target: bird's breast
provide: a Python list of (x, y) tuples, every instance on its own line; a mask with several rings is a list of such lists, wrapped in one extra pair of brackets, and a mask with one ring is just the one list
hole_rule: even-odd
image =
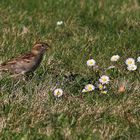
[(35, 57), (33, 61), (30, 63), (32, 63), (31, 66), (31, 71), (33, 71), (39, 66), (41, 62), (43, 57), (41, 56), (43, 55)]

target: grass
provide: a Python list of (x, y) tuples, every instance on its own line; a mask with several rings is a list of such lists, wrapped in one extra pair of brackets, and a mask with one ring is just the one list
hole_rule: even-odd
[[(140, 54), (140, 50), (139, 46), (140, 42), (140, 4), (138, 0), (104, 0), (81, 0), (77, 1), (73, 0), (23, 0), (0, 0), (0, 60), (4, 61), (19, 54), (28, 51), (37, 40), (46, 41), (50, 44), (51, 48), (46, 54), (41, 65), (35, 72), (34, 76), (26, 82), (15, 80), (8, 78), (6, 74), (2, 75), (0, 82), (0, 140), (45, 140), (43, 139), (54, 140), (70, 139), (77, 140), (138, 140), (140, 137), (140, 94), (140, 81), (139, 76), (140, 72), (140, 68), (134, 72), (128, 72), (123, 62), (129, 57), (137, 58)], [(90, 58), (94, 58), (100, 67), (106, 67), (111, 66), (110, 57), (115, 54), (119, 54), (121, 58), (118, 66), (119, 70), (106, 73), (111, 76), (111, 89), (107, 95), (98, 94), (96, 92), (84, 94), (80, 92), (90, 80), (94, 83), (97, 78), (95, 73), (86, 67), (86, 61)], [(62, 98), (56, 99), (52, 94), (53, 87), (59, 87), (63, 89), (65, 93)], [(125, 93), (119, 93), (118, 88), (124, 81), (127, 85)], [(61, 26), (56, 26), (56, 22), (61, 20), (65, 23)], [(22, 35), (23, 27), (26, 27), (29, 31)]]

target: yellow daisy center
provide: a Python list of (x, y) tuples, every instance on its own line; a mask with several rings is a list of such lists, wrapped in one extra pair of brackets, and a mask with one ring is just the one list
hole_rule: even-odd
[(132, 64), (132, 61), (128, 61), (128, 64)]
[(105, 82), (106, 82), (106, 78), (102, 78), (102, 81)]
[(93, 63), (91, 60), (89, 64), (92, 65)]
[(59, 91), (58, 90), (57, 95), (60, 95), (62, 93)]
[(99, 85), (99, 89), (102, 89), (104, 87), (101, 85)]
[(92, 86), (89, 86), (88, 89), (89, 91), (92, 90)]

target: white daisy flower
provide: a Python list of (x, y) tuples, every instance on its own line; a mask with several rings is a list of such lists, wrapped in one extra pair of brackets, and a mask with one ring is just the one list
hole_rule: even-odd
[(99, 82), (103, 84), (108, 84), (110, 80), (108, 76), (104, 75), (100, 77)]
[(133, 65), (128, 65), (127, 69), (130, 71), (134, 71), (138, 68), (137, 67), (134, 63)]
[(87, 84), (85, 87), (85, 91), (93, 91), (95, 88), (95, 86), (91, 84)]
[(118, 61), (120, 57), (119, 55), (114, 55), (111, 57), (111, 61)]
[(96, 65), (96, 61), (93, 59), (89, 59), (87, 62), (87, 66), (90, 66), (91, 67)]
[(137, 59), (137, 62), (140, 62), (140, 55)]
[(59, 26), (63, 24), (63, 21), (57, 21), (57, 26)]
[(135, 60), (133, 58), (129, 58), (125, 61), (126, 65), (130, 66), (128, 65), (134, 65), (135, 64)]
[(106, 88), (107, 87), (101, 84), (98, 84), (99, 91), (100, 90), (102, 90)]
[(56, 89), (55, 89), (53, 94), (55, 95), (53, 96), (60, 97), (63, 95), (63, 90), (60, 88)]
[(85, 89), (83, 89), (82, 92), (84, 93), (85, 92), (89, 92)]

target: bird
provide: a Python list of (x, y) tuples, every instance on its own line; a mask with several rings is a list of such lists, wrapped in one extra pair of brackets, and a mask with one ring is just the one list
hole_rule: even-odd
[(4, 62), (1, 64), (0, 65), (0, 72), (6, 71), (7, 73), (7, 70), (10, 74), (14, 75), (14, 77), (19, 75), (23, 75), (28, 73), (33, 72), (37, 69), (41, 62), (43, 58), (44, 53), (51, 47), (46, 43), (42, 42), (37, 42), (39, 43), (35, 43), (35, 44), (31, 50), (31, 51), (19, 56), (15, 58), (12, 58), (11, 60)]

